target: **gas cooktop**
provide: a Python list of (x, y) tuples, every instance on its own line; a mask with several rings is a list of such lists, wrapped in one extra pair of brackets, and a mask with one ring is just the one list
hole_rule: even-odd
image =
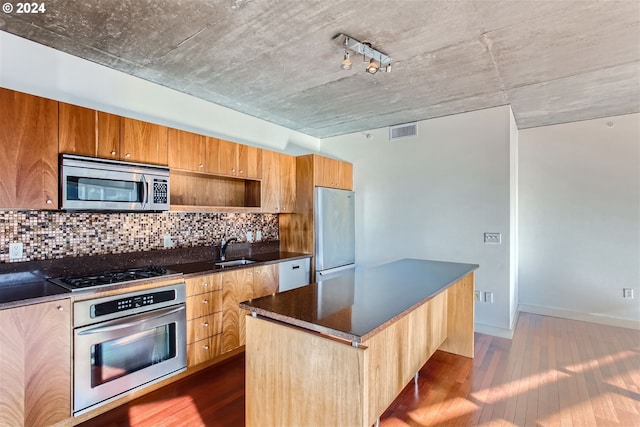
[(114, 270), (79, 276), (72, 276), (50, 279), (50, 281), (71, 291), (75, 291), (87, 288), (100, 287), (116, 284), (120, 284), (153, 278), (175, 275), (180, 273), (169, 270), (164, 267), (156, 266), (151, 266), (147, 267), (133, 268), (121, 270)]

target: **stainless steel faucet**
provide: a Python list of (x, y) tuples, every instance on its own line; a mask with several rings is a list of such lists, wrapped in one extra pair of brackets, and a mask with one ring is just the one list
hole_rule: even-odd
[(219, 253), (219, 257), (221, 261), (225, 261), (226, 257), (226, 250), (229, 243), (233, 241), (237, 241), (238, 240), (235, 236), (227, 240), (225, 240), (225, 236), (223, 236), (220, 243)]

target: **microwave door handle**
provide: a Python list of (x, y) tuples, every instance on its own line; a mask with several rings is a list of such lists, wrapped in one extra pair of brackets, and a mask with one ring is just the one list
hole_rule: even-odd
[(144, 174), (141, 174), (141, 180), (143, 188), (143, 194), (142, 209), (145, 209), (146, 205), (148, 201), (148, 183)]
[(158, 310), (161, 312), (152, 312), (145, 314), (147, 315), (136, 316), (135, 320), (131, 321), (128, 319), (125, 321), (120, 321), (108, 322), (111, 324), (104, 326), (100, 326), (77, 333), (80, 335), (88, 335), (111, 331), (123, 329), (131, 327), (148, 320), (161, 318), (178, 312), (186, 309), (184, 306), (176, 307), (178, 308)]

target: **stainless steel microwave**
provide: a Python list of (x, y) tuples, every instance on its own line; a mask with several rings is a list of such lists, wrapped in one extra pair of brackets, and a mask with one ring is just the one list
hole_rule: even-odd
[(169, 196), (170, 184), (168, 167), (93, 158), (74, 155), (62, 154), (60, 161), (60, 207), (64, 210), (162, 211), (169, 210)]

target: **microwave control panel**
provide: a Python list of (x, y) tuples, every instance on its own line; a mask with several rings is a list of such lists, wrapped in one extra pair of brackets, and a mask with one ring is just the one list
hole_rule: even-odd
[(153, 204), (164, 204), (168, 203), (168, 181), (163, 179), (153, 179)]

